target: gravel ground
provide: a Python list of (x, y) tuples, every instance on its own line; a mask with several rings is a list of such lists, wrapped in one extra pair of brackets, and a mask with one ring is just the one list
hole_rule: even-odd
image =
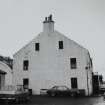
[[(32, 96), (30, 101), (26, 103), (27, 102), (23, 103), (9, 103), (8, 105), (105, 105), (105, 102), (103, 97), (102, 96), (96, 97), (83, 97), (79, 98), (81, 97), (76, 98), (70, 97), (55, 97), (41, 96)], [(6, 105), (8, 104), (5, 102), (1, 103), (0, 104), (1, 105)]]

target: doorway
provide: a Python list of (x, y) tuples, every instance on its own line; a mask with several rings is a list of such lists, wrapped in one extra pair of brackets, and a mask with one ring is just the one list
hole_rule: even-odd
[(77, 89), (78, 88), (77, 79), (78, 78), (71, 78), (71, 88), (73, 89)]
[(28, 78), (24, 78), (23, 81), (23, 85), (24, 89), (28, 89), (29, 85), (29, 79)]

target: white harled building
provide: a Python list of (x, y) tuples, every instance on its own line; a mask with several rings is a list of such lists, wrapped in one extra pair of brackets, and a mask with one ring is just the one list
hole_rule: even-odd
[(6, 64), (5, 62), (1, 61), (0, 62), (0, 90), (4, 89), (4, 88), (12, 85), (12, 71), (11, 67)]
[(92, 61), (89, 54), (88, 50), (84, 48), (83, 47), (59, 32), (54, 29), (54, 22), (52, 19), (52, 15), (48, 16), (50, 17), (46, 17), (43, 23), (43, 31), (36, 36), (33, 40), (21, 49), (16, 53), (14, 54), (13, 69), (13, 83), (15, 86), (18, 85), (23, 85), (26, 89), (27, 87), (31, 89), (32, 89), (33, 94), (40, 94), (40, 89), (48, 89), (56, 85), (58, 86), (65, 85), (71, 89), (84, 89), (85, 91), (85, 95), (91, 95), (93, 91), (92, 88), (92, 74), (93, 70), (92, 65)]

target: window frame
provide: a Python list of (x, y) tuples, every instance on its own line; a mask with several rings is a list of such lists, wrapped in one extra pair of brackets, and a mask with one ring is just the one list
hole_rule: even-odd
[(61, 40), (57, 43), (59, 44), (59, 49), (64, 49), (64, 45), (63, 40)]
[(38, 43), (35, 43), (35, 51), (39, 51), (40, 49), (40, 43), (36, 42)]
[(23, 60), (23, 70), (26, 71), (29, 69), (29, 60)]
[(75, 58), (70, 58), (70, 68), (73, 69), (77, 69), (77, 59)]

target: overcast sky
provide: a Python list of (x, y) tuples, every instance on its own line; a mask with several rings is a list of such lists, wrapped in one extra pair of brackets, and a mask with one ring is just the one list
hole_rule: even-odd
[(6, 56), (11, 56), (31, 40), (39, 33), (42, 31), (42, 23), (45, 17), (52, 13), (53, 17), (53, 18), (55, 22), (55, 29), (59, 31), (70, 38), (78, 43), (88, 49), (90, 53), (93, 60), (94, 67), (94, 71), (98, 71), (99, 73), (103, 73), (105, 77), (105, 0), (0, 0), (0, 50), (0, 54)]

